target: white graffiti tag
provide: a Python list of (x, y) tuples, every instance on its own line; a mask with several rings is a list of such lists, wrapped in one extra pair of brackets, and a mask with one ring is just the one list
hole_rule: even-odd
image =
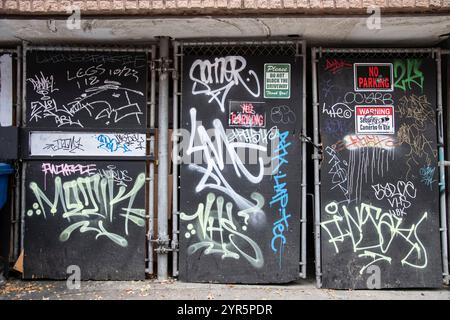
[[(145, 186), (145, 174), (141, 173), (136, 179), (133, 186), (129, 189), (123, 185), (118, 187), (116, 185), (116, 181), (112, 177), (104, 178), (101, 174), (97, 174), (87, 177), (80, 177), (74, 180), (68, 181), (63, 183), (59, 176), (55, 177), (53, 197), (49, 197), (46, 192), (41, 189), (36, 182), (31, 182), (29, 187), (35, 198), (35, 202), (32, 208), (27, 211), (27, 217), (38, 216), (42, 216), (47, 219), (48, 207), (53, 218), (59, 212), (62, 217), (72, 224), (62, 231), (59, 238), (61, 242), (67, 241), (73, 232), (78, 229), (80, 233), (91, 232), (96, 232), (95, 240), (102, 236), (108, 238), (115, 243), (123, 247), (128, 245), (126, 238), (118, 234), (113, 233), (106, 230), (104, 223), (113, 223), (116, 207), (120, 205), (121, 213), (118, 215), (124, 218), (124, 224), (125, 234), (129, 235), (129, 221), (140, 227), (145, 227), (145, 208), (135, 208), (133, 204), (139, 191)], [(92, 224), (98, 224), (93, 227)]]
[[(196, 119), (196, 108), (190, 109), (192, 133), (191, 131), (189, 146), (186, 152), (188, 155), (200, 153), (208, 166), (205, 168), (196, 164), (190, 164), (188, 167), (203, 174), (202, 178), (195, 189), (196, 193), (208, 188), (217, 190), (226, 194), (235, 201), (240, 209), (247, 209), (253, 206), (251, 202), (235, 191), (227, 181), (222, 172), (225, 167), (225, 156), (229, 157), (233, 166), (236, 176), (240, 178), (243, 176), (250, 182), (254, 184), (260, 183), (264, 176), (264, 162), (262, 156), (258, 157), (259, 171), (257, 174), (252, 174), (246, 167), (238, 153), (238, 149), (250, 150), (267, 152), (267, 147), (257, 144), (242, 142), (229, 142), (228, 138), (221, 122), (217, 119), (213, 120), (214, 132), (214, 143), (203, 125), (198, 125)], [(194, 140), (197, 134), (199, 136), (200, 144), (194, 146)], [(209, 178), (213, 180), (208, 182)]]
[[(247, 62), (245, 58), (241, 56), (226, 56), (228, 57), (215, 58), (214, 62), (198, 59), (192, 64), (189, 75), (191, 80), (193, 81), (192, 94), (195, 95), (203, 94), (211, 97), (208, 102), (216, 101), (222, 112), (225, 112), (225, 102), (228, 94), (233, 87), (241, 85), (254, 97), (260, 97), (260, 83), (255, 71), (249, 70), (245, 76), (243, 73), (247, 66)], [(253, 90), (250, 86), (254, 86)]]
[[(224, 198), (220, 196), (216, 198), (215, 194), (208, 193), (205, 204), (200, 203), (196, 212), (191, 215), (184, 213), (180, 215), (181, 220), (192, 222), (187, 227), (185, 238), (189, 239), (196, 234), (200, 241), (189, 246), (188, 253), (193, 254), (203, 248), (207, 248), (202, 252), (206, 255), (213, 254), (221, 254), (223, 259), (230, 258), (239, 260), (242, 255), (254, 268), (261, 268), (264, 264), (262, 252), (257, 243), (244, 233), (248, 230), (249, 220), (253, 220), (254, 216), (260, 215), (261, 209), (264, 205), (264, 199), (262, 195), (258, 193), (254, 193), (250, 196), (256, 203), (251, 208), (239, 211), (236, 215), (244, 222), (240, 224), (236, 222), (237, 218), (233, 213), (233, 205), (230, 201), (225, 204)], [(215, 202), (215, 209), (213, 206)]]
[(403, 216), (407, 214), (406, 209), (410, 208), (412, 204), (411, 201), (416, 198), (417, 191), (414, 185), (411, 181), (398, 181), (396, 185), (391, 183), (381, 184), (372, 185), (372, 189), (374, 190), (376, 198), (379, 200), (387, 199), (392, 209), (389, 210), (390, 213), (399, 216)]
[[(353, 252), (358, 254), (358, 258), (368, 258), (373, 259), (360, 269), (360, 274), (363, 274), (365, 269), (371, 265), (378, 262), (383, 261), (391, 263), (393, 259), (390, 254), (397, 256), (397, 252), (390, 251), (391, 246), (394, 242), (403, 241), (402, 246), (406, 251), (406, 253), (401, 261), (401, 265), (421, 269), (425, 268), (428, 263), (426, 250), (418, 235), (418, 230), (422, 223), (428, 216), (427, 212), (424, 213), (418, 222), (406, 227), (403, 219), (381, 209), (368, 204), (363, 203), (351, 210), (345, 205), (339, 206), (337, 202), (332, 202), (325, 206), (325, 213), (332, 217), (328, 220), (321, 222), (321, 227), (325, 230), (329, 237), (328, 243), (332, 244), (337, 254), (340, 252), (340, 246), (350, 242)], [(367, 232), (375, 233), (375, 238), (365, 236)], [(399, 246), (393, 245), (397, 249)]]

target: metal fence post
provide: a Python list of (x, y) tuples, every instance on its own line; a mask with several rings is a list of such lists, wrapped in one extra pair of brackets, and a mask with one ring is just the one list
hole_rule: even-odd
[[(21, 179), (20, 190), (21, 188), (20, 197), (20, 252), (24, 251), (25, 215), (25, 181), (26, 163), (22, 161), (21, 175)], [(27, 82), (26, 78), (27, 60), (27, 53), (28, 47), (26, 42), (22, 42), (22, 78), (21, 76), (22, 83), (22, 98), (21, 96), (22, 101), (21, 105), (22, 105), (21, 112), (22, 114), (21, 119), (21, 123), (22, 127), (26, 127), (26, 108), (27, 110), (26, 101), (26, 86)]]
[(168, 68), (169, 56), (169, 38), (165, 37), (160, 37), (160, 57), (161, 67), (159, 77), (159, 100), (158, 117), (159, 121), (158, 128), (159, 133), (158, 138), (158, 200), (158, 235), (160, 246), (158, 249), (158, 280), (166, 280), (168, 276), (168, 245), (169, 241), (168, 230), (168, 180), (169, 176), (168, 165), (168, 140), (169, 100), (169, 72)]
[[(317, 147), (315, 147), (313, 156), (314, 164), (314, 226), (315, 248), (316, 281), (317, 288), (321, 288), (321, 262), (320, 221), (320, 155)], [(316, 57), (317, 49), (312, 47), (311, 64), (312, 62), (312, 87), (313, 109), (313, 142), (315, 146), (319, 146), (319, 119), (317, 85), (317, 62)]]
[(178, 171), (179, 160), (178, 156), (179, 150), (178, 144), (180, 135), (178, 123), (179, 119), (179, 100), (181, 93), (179, 90), (179, 79), (180, 75), (179, 58), (179, 43), (175, 42), (173, 45), (174, 54), (173, 55), (174, 66), (173, 79), (173, 135), (172, 139), (173, 143), (173, 170), (172, 203), (172, 252), (173, 270), (172, 274), (174, 277), (178, 276), (178, 236), (179, 232), (178, 227), (178, 183), (179, 169)]
[(446, 196), (445, 166), (444, 146), (445, 146), (444, 136), (443, 115), (442, 81), (441, 58), (440, 49), (436, 49), (435, 54), (436, 54), (437, 76), (437, 105), (438, 131), (439, 169), (440, 203), (441, 238), (442, 246), (442, 256), (444, 283), (449, 284), (449, 271), (448, 256), (447, 219)]
[[(21, 188), (20, 171), (21, 165), (19, 160), (16, 161), (17, 167), (17, 171), (15, 175), (15, 188), (14, 195), (15, 199), (14, 210), (14, 216), (13, 249), (13, 259), (17, 260), (20, 254), (20, 210)], [(21, 72), (22, 68), (22, 50), (19, 45), (17, 48), (16, 84), (17, 85), (16, 92), (16, 127), (21, 127), (21, 111), (23, 106), (22, 103), (22, 76)]]
[(303, 137), (302, 146), (302, 198), (301, 217), (302, 221), (301, 228), (301, 271), (300, 276), (305, 279), (307, 275), (307, 245), (306, 247), (307, 239), (307, 141), (305, 140), (307, 136), (307, 95), (306, 91), (307, 87), (307, 75), (306, 71), (307, 57), (307, 45), (305, 41), (302, 41), (301, 46), (302, 68), (302, 74), (303, 80), (302, 89), (303, 93), (302, 98), (302, 133)]
[[(155, 215), (154, 204), (154, 195), (155, 187), (154, 189), (155, 177), (155, 162), (150, 160), (149, 167), (149, 217), (148, 221), (149, 221), (147, 240), (147, 254), (148, 260), (147, 269), (147, 273), (152, 274), (154, 273), (154, 268), (153, 266), (154, 260), (153, 256), (154, 252), (153, 242), (154, 234), (154, 219)], [(155, 129), (155, 117), (156, 95), (156, 71), (153, 64), (156, 59), (156, 45), (153, 45), (151, 51), (151, 60), (152, 66), (151, 70), (150, 97), (150, 106), (149, 125), (150, 129)], [(150, 142), (149, 149), (150, 155), (154, 156), (155, 148), (155, 136), (153, 132), (150, 137)]]

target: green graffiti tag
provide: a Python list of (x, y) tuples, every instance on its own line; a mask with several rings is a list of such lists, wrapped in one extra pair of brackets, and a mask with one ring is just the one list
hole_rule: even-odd
[(422, 63), (421, 59), (404, 59), (402, 60), (394, 60), (394, 78), (395, 80), (394, 87), (400, 89), (404, 91), (412, 89), (412, 85), (414, 84), (421, 88), (423, 92), (424, 78), (424, 74), (419, 70)]
[(68, 240), (74, 231), (78, 229), (80, 233), (91, 232), (96, 233), (95, 239), (106, 237), (115, 243), (123, 247), (127, 247), (128, 242), (124, 236), (108, 232), (104, 226), (104, 222), (113, 223), (115, 212), (119, 210), (119, 216), (123, 217), (125, 234), (129, 236), (129, 222), (141, 227), (145, 227), (145, 208), (135, 208), (133, 205), (138, 194), (145, 184), (145, 173), (140, 173), (129, 190), (124, 186), (115, 187), (115, 183), (112, 177), (105, 178), (98, 174), (87, 177), (81, 177), (64, 183), (60, 177), (54, 178), (54, 189), (53, 196), (47, 195), (45, 191), (40, 188), (36, 182), (31, 182), (29, 186), (36, 200), (32, 208), (26, 212), (29, 217), (42, 215), (47, 220), (48, 207), (52, 217), (59, 214), (71, 224), (60, 234), (59, 241), (64, 242)]

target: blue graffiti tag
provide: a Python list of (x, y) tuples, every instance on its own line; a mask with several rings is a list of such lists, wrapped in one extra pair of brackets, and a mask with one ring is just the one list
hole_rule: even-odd
[(114, 138), (102, 134), (97, 137), (97, 142), (98, 140), (99, 144), (98, 148), (103, 149), (107, 151), (113, 153), (123, 149), (123, 153), (129, 152), (131, 151), (126, 143), (120, 143)]
[(425, 166), (420, 169), (421, 182), (430, 187), (431, 190), (432, 188), (432, 184), (438, 180), (436, 180), (434, 179), (435, 169), (437, 168), (429, 166)]
[[(278, 147), (274, 152), (276, 156), (271, 161), (278, 161), (278, 166), (272, 171), (274, 182), (275, 182), (274, 187), (275, 195), (271, 198), (270, 207), (276, 203), (278, 206), (278, 211), (280, 219), (274, 222), (272, 231), (273, 235), (271, 242), (271, 248), (274, 253), (279, 252), (280, 260), (279, 259), (281, 269), (282, 256), (284, 247), (286, 243), (286, 238), (284, 233), (289, 227), (288, 219), (292, 216), (286, 212), (289, 200), (288, 197), (287, 183), (285, 181), (287, 174), (282, 171), (283, 165), (288, 164), (288, 160), (286, 158), (288, 154), (288, 148), (291, 144), (286, 141), (290, 132), (286, 131), (278, 134), (280, 139)], [(279, 247), (276, 246), (278, 241)]]

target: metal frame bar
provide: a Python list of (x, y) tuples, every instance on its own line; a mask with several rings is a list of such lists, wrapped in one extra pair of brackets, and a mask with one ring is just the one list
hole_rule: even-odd
[[(20, 252), (22, 253), (24, 249), (25, 223), (25, 192), (26, 170), (27, 162), (22, 162), (21, 175), (21, 187), (20, 200), (21, 204), (20, 215)], [(26, 128), (26, 108), (27, 110), (26, 101), (26, 80), (27, 58), (27, 43), (24, 41), (22, 44), (22, 68), (21, 72), (22, 76), (21, 80), (22, 82), (22, 92), (21, 124), (22, 128)]]
[[(439, 155), (440, 183), (440, 224), (442, 255), (443, 277), (444, 283), (449, 284), (450, 281), (448, 259), (448, 236), (446, 198), (445, 167), (447, 162), (444, 159), (444, 146), (445, 148), (443, 121), (442, 84), (441, 61), (441, 55), (447, 52), (437, 48), (324, 48), (321, 47), (317, 48), (312, 48), (312, 73), (313, 101), (314, 145), (320, 146), (319, 123), (319, 112), (317, 78), (317, 55), (321, 56), (327, 53), (371, 53), (375, 54), (379, 53), (390, 54), (395, 53), (402, 54), (428, 53), (436, 59), (437, 73), (437, 107), (436, 109), (438, 122), (437, 126)], [(315, 247), (316, 269), (316, 282), (319, 289), (322, 285), (321, 261), (320, 210), (320, 155), (316, 147), (314, 153), (314, 178), (315, 230)]]
[[(16, 161), (18, 171), (15, 174), (15, 187), (14, 198), (15, 202), (14, 207), (14, 216), (13, 221), (14, 225), (13, 248), (13, 259), (17, 260), (20, 254), (20, 239), (19, 241), (20, 233), (20, 210), (21, 188), (20, 172), (21, 165), (21, 161)], [(16, 127), (21, 127), (21, 110), (23, 106), (22, 103), (22, 88), (21, 83), (22, 53), (21, 48), (19, 45), (16, 50), (17, 54), (16, 79), (16, 124), (15, 122)]]
[[(155, 180), (155, 164), (152, 160), (149, 164), (149, 193), (148, 197), (149, 209), (148, 223), (147, 246), (147, 266), (146, 271), (149, 275), (154, 273), (154, 269), (153, 265), (154, 261), (153, 256), (154, 250), (153, 246), (154, 230), (154, 219), (155, 215), (154, 204)], [(154, 67), (151, 68), (150, 89), (150, 103), (149, 122), (148, 122), (150, 130), (155, 130), (155, 117), (156, 95), (156, 71)], [(155, 149), (155, 135), (151, 133), (150, 137), (149, 150), (150, 155), (154, 157)], [(152, 64), (156, 59), (156, 45), (152, 45), (151, 58)]]
[(74, 52), (129, 52), (143, 52), (148, 53), (152, 50), (147, 46), (87, 46), (80, 46), (62, 45), (58, 46), (50, 45), (27, 45), (27, 51), (51, 51)]
[(179, 129), (179, 99), (181, 100), (181, 92), (179, 85), (179, 78), (182, 74), (180, 69), (179, 60), (180, 55), (179, 50), (180, 46), (178, 42), (173, 42), (173, 64), (174, 68), (173, 77), (173, 128), (172, 141), (173, 145), (172, 160), (172, 173), (173, 177), (172, 188), (172, 276), (177, 277), (179, 273), (178, 261), (179, 255), (178, 245), (179, 241), (179, 235), (178, 216), (179, 212), (178, 203), (178, 192), (179, 166), (178, 159), (179, 150), (178, 146), (180, 134)]
[(19, 47), (8, 49), (4, 48), (0, 48), (0, 54), (18, 54), (20, 50), (20, 46), (17, 46)]
[(220, 40), (208, 38), (204, 39), (194, 39), (196, 40), (188, 39), (179, 39), (175, 42), (184, 47), (201, 46), (225, 46), (234, 45), (238, 46), (247, 45), (291, 45), (297, 43), (304, 42), (304, 40), (294, 38), (284, 37), (271, 37), (270, 39), (258, 38), (247, 38), (229, 38)]
[(321, 56), (322, 54), (331, 53), (383, 53), (387, 54), (398, 53), (431, 53), (436, 49), (430, 48), (331, 48), (315, 47), (316, 52)]
[[(20, 202), (20, 174), (16, 171), (14, 178), (15, 181), (14, 192), (11, 192), (10, 198), (13, 205), (10, 215), (11, 220), (10, 233), (10, 241), (9, 245), (10, 249), (9, 256), (9, 260), (16, 260), (19, 255), (19, 236)], [(16, 100), (14, 105), (15, 109), (15, 122), (13, 121), (13, 126), (20, 127), (21, 91), (21, 62), (21, 47), (17, 46), (15, 49), (11, 48), (0, 48), (0, 54), (10, 54), (16, 61)], [(20, 171), (20, 164), (18, 160), (16, 160), (16, 169)]]
[[(26, 119), (26, 76), (27, 62), (26, 60), (28, 51), (50, 51), (73, 52), (102, 52), (106, 53), (113, 52), (123, 52), (132, 53), (141, 52), (147, 54), (147, 60), (151, 54), (151, 62), (156, 61), (156, 42), (145, 46), (131, 46), (127, 45), (121, 46), (89, 46), (61, 45), (29, 45), (25, 40), (22, 44), (21, 55), (21, 77), (17, 82), (21, 81), (21, 106), (20, 110), (16, 110), (17, 114), (17, 121), (23, 128), (27, 128)], [(153, 158), (155, 141), (154, 137), (155, 119), (156, 90), (155, 85), (156, 81), (156, 72), (154, 68), (151, 69), (150, 98), (150, 121), (146, 123), (150, 130), (142, 130), (150, 133), (150, 156), (130, 160), (150, 160), (149, 177), (149, 194), (147, 195), (149, 200), (149, 216), (148, 214), (149, 228), (147, 238), (148, 265), (145, 271), (148, 273), (153, 273), (153, 245), (152, 241), (154, 230), (153, 226), (154, 218), (154, 156)], [(25, 212), (25, 191), (26, 169), (26, 162), (22, 162), (21, 175), (17, 178), (21, 180), (20, 189), (20, 202), (21, 206), (20, 215), (16, 218), (20, 219), (20, 251), (24, 250)], [(119, 129), (114, 131), (121, 131)]]
[(437, 115), (438, 121), (437, 125), (438, 129), (438, 139), (439, 161), (439, 172), (440, 179), (439, 183), (440, 189), (439, 201), (440, 205), (440, 229), (441, 235), (442, 257), (443, 275), (444, 283), (449, 284), (450, 279), (449, 275), (448, 248), (447, 227), (447, 219), (446, 196), (446, 187), (445, 164), (445, 155), (444, 153), (445, 141), (444, 137), (445, 133), (444, 128), (442, 87), (442, 69), (441, 52), (439, 48), (432, 51), (435, 55), (437, 74)]
[[(320, 218), (320, 156), (318, 148), (314, 148), (313, 160), (314, 162), (314, 228), (315, 250), (315, 260), (316, 282), (316, 286), (321, 289), (322, 285), (321, 260), (321, 241)], [(313, 142), (315, 146), (319, 146), (320, 142), (319, 131), (319, 113), (317, 77), (317, 48), (312, 48), (311, 51), (312, 76), (313, 120)]]
[[(183, 81), (175, 78), (183, 74), (183, 65), (184, 47), (209, 46), (248, 46), (257, 45), (262, 46), (266, 45), (270, 46), (277, 45), (296, 45), (296, 57), (301, 57), (302, 65), (302, 77), (303, 81), (302, 90), (302, 136), (306, 138), (307, 132), (307, 120), (306, 116), (307, 110), (307, 95), (306, 91), (307, 85), (307, 45), (305, 40), (281, 37), (268, 40), (257, 38), (227, 39), (224, 40), (204, 39), (191, 40), (179, 40), (173, 41), (175, 74), (173, 88), (174, 124), (173, 149), (174, 159), (177, 159), (178, 151), (177, 143), (179, 135), (175, 133), (178, 128), (179, 114), (179, 108), (182, 104)], [(302, 139), (302, 153), (301, 200), (302, 198), (300, 223), (301, 229), (301, 238), (300, 259), (299, 263), (300, 269), (299, 276), (306, 279), (307, 261), (307, 162), (307, 141)], [(174, 161), (173, 166), (173, 238), (172, 242), (173, 256), (173, 277), (178, 276), (178, 259), (179, 255), (178, 246), (179, 229), (178, 194), (179, 189), (178, 182), (178, 168), (179, 164)]]
[(300, 272), (300, 277), (305, 279), (307, 275), (307, 142), (304, 137), (307, 137), (307, 70), (307, 46), (306, 41), (301, 41), (303, 42), (297, 43), (297, 47), (301, 43), (302, 71), (303, 82), (302, 87), (302, 138), (302, 193), (301, 216), (301, 249)]
[[(446, 133), (447, 142), (450, 138), (450, 129), (449, 125), (450, 121), (450, 111), (449, 113), (450, 105), (450, 93), (448, 92), (447, 91), (447, 96), (446, 103), (447, 109), (446, 118), (445, 120), (447, 124), (447, 135)], [(445, 73), (447, 82), (447, 88), (450, 81), (450, 66), (449, 64), (450, 60), (450, 56), (447, 57), (447, 69)], [(446, 225), (447, 229), (447, 245), (448, 245), (450, 237), (450, 230), (448, 222), (449, 215), (447, 210), (447, 215), (444, 217), (448, 220)], [(441, 67), (442, 65), (442, 61), (443, 55), (450, 55), (450, 50), (446, 49), (442, 49), (440, 50), (441, 54)], [(445, 283), (448, 285), (450, 284), (450, 274), (449, 274)], [(450, 161), (444, 161), (444, 165), (446, 166), (450, 166)], [(443, 92), (441, 91), (442, 97), (443, 99)], [(441, 84), (441, 90), (442, 90), (442, 82)], [(450, 195), (448, 194), (447, 195), (448, 198)], [(441, 75), (442, 73), (442, 68), (441, 70)], [(448, 149), (447, 151), (447, 156), (448, 154)], [(447, 255), (447, 259), (448, 261), (448, 257)], [(449, 199), (446, 200), (449, 201)], [(447, 177), (448, 179), (448, 174)], [(448, 255), (448, 250), (447, 253)]]
[(163, 281), (168, 279), (168, 246), (170, 241), (168, 233), (168, 182), (169, 174), (168, 165), (169, 159), (168, 150), (169, 138), (168, 140), (169, 114), (169, 70), (168, 66), (169, 60), (169, 37), (160, 37), (159, 58), (161, 65), (159, 76), (159, 96), (158, 103), (159, 107), (158, 112), (159, 119), (158, 124), (159, 133), (158, 138), (158, 189), (158, 239), (159, 247), (157, 252), (158, 254), (158, 280)]

